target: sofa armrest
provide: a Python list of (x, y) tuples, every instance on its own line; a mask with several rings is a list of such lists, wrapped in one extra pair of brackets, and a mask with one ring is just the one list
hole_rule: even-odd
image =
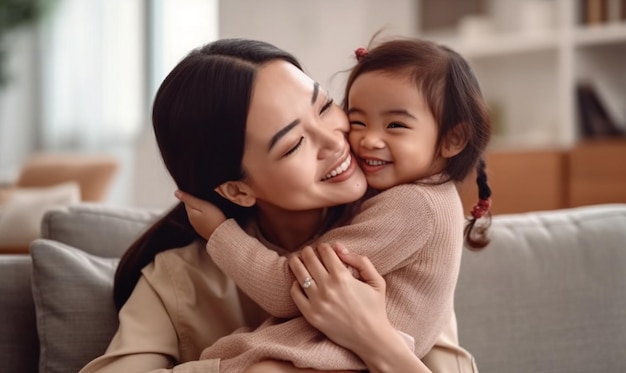
[(38, 368), (39, 345), (36, 327), (35, 307), (31, 293), (31, 271), (32, 265), (31, 258), (27, 255), (0, 255), (0, 342), (0, 359), (3, 371), (12, 372), (36, 372)]

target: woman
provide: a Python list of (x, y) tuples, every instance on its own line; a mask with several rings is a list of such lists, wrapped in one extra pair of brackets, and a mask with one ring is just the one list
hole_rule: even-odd
[[(287, 252), (301, 248), (321, 232), (349, 218), (349, 203), (358, 200), (366, 190), (364, 175), (355, 164), (336, 178), (326, 179), (326, 175), (344, 161), (349, 149), (345, 136), (349, 128), (346, 116), (318, 86), (302, 72), (298, 62), (290, 55), (268, 44), (256, 41), (235, 39), (217, 41), (192, 52), (174, 68), (159, 88), (154, 102), (153, 121), (157, 141), (166, 166), (180, 188), (216, 205), (229, 217), (235, 218), (253, 236), (264, 239)], [(86, 366), (81, 372), (166, 372), (205, 372), (218, 371), (219, 360), (196, 361), (201, 350), (243, 325), (256, 326), (267, 316), (237, 288), (212, 262), (188, 220), (184, 207), (181, 203), (156, 223), (129, 249), (120, 262), (116, 276), (114, 294), (119, 313), (120, 326), (106, 353)], [(359, 356), (373, 372), (385, 372), (393, 355), (385, 353), (390, 348), (373, 341), (379, 354)]]

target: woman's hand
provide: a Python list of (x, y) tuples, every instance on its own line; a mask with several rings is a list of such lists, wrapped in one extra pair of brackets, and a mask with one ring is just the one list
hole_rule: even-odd
[(175, 193), (176, 198), (180, 200), (184, 204), (190, 223), (198, 234), (202, 237), (208, 240), (217, 227), (227, 219), (221, 210), (211, 203), (193, 196), (187, 193), (177, 190)]
[[(335, 342), (355, 352), (363, 347), (363, 336), (370, 334), (372, 329), (384, 327), (391, 328), (387, 317), (385, 299), (386, 285), (384, 280), (366, 257), (349, 252), (339, 244), (336, 244), (337, 251), (327, 244), (318, 245), (319, 259), (311, 247), (304, 248), (299, 256), (291, 256), (289, 263), (298, 282), (293, 284), (291, 291), (292, 298), (306, 319), (315, 327)], [(302, 285), (308, 276), (312, 279), (310, 288), (303, 289)], [(354, 268), (362, 280), (356, 279), (345, 264)]]
[[(352, 253), (339, 244), (335, 244), (334, 250), (329, 244), (323, 244), (318, 247), (319, 258), (311, 247), (307, 247), (301, 251), (300, 256), (295, 255), (290, 258), (289, 265), (297, 280), (291, 288), (292, 298), (308, 322), (336, 343), (354, 352), (364, 361), (371, 373), (404, 372), (419, 372), (426, 373), (431, 372), (416, 356), (404, 337), (391, 325), (387, 316), (385, 299), (386, 285), (385, 281), (367, 257)], [(357, 271), (360, 279), (355, 278), (348, 266)]]

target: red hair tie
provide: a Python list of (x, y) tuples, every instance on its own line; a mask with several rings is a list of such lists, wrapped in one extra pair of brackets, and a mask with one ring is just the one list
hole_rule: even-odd
[(368, 52), (366, 48), (360, 47), (355, 50), (355, 54), (358, 62), (359, 61), (364, 57), (364, 56), (368, 54)]
[(489, 199), (480, 199), (477, 204), (473, 207), (471, 215), (476, 219), (478, 219), (482, 217), (488, 212), (490, 208), (491, 200)]

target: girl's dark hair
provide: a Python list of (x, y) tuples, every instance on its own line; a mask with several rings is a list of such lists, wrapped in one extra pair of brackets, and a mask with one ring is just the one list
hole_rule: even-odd
[[(234, 218), (241, 224), (251, 216), (254, 210), (241, 207), (219, 196), (213, 189), (227, 181), (238, 180), (244, 175), (241, 166), (244, 149), (246, 123), (254, 79), (259, 67), (272, 60), (284, 60), (301, 69), (299, 62), (290, 54), (268, 43), (244, 39), (222, 39), (193, 50), (172, 70), (159, 87), (153, 105), (152, 120), (158, 146), (166, 167), (176, 183), (179, 189), (215, 204), (230, 218)], [(168, 249), (185, 246), (200, 238), (190, 224), (183, 204), (179, 203), (146, 231), (127, 251), (122, 258), (116, 272), (114, 288), (115, 305), (119, 310), (129, 297), (139, 279), (142, 268), (151, 262), (158, 253)]]
[[(491, 194), (487, 181), (484, 162), (480, 162), (491, 134), (491, 124), (487, 104), (482, 96), (478, 82), (471, 68), (463, 57), (451, 49), (433, 42), (416, 38), (411, 39), (396, 39), (381, 43), (365, 53), (359, 53), (358, 63), (351, 71), (346, 84), (344, 107), (347, 111), (349, 92), (357, 77), (368, 72), (378, 71), (393, 74), (400, 74), (409, 76), (424, 97), (438, 125), (438, 137), (436, 149), (440, 149), (447, 137), (451, 135), (453, 130), (465, 140), (466, 144), (461, 152), (447, 161), (444, 171), (450, 180), (457, 182), (464, 180), (475, 168), (481, 181), (478, 183), (480, 199), (489, 199)], [(486, 233), (489, 223), (479, 231), (474, 229), (476, 218), (472, 217), (466, 230), (466, 242), (472, 248), (483, 248), (488, 242)]]

